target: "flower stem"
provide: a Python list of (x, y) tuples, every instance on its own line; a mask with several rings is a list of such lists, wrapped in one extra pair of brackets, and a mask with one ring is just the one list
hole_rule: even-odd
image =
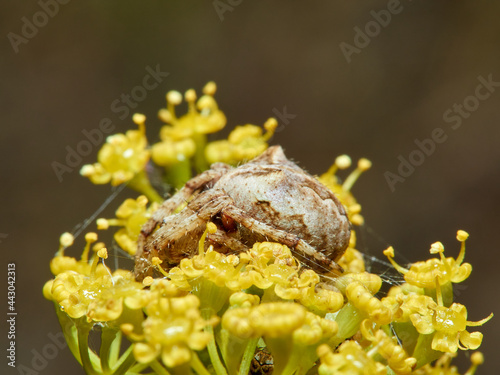
[(310, 345), (306, 346), (298, 345), (294, 344), (290, 358), (285, 368), (282, 373), (282, 375), (302, 375), (306, 374), (309, 369), (313, 367), (318, 357), (316, 350), (318, 345)]
[(443, 306), (450, 307), (453, 302), (454, 297), (453, 292), (453, 285), (450, 281), (442, 285), (438, 283), (435, 288), (424, 288), (424, 294), (432, 298), (439, 304)]
[(155, 202), (162, 203), (164, 200), (158, 193), (151, 185), (147, 176), (146, 171), (142, 170), (135, 175), (128, 183), (128, 187), (146, 196), (150, 202)]
[(177, 190), (183, 187), (187, 181), (191, 180), (192, 174), (190, 161), (189, 159), (185, 159), (174, 164), (170, 166), (165, 167), (166, 175), (165, 177), (168, 184), (173, 185)]
[(151, 366), (147, 363), (137, 363), (129, 369), (129, 372), (133, 374), (139, 374), (145, 369)]
[(134, 356), (133, 353), (133, 346), (131, 345), (123, 354), (120, 358), (118, 362), (119, 363), (120, 363), (118, 368), (114, 371), (109, 373), (115, 375), (120, 375), (124, 374), (134, 365), (136, 361)]
[[(214, 368), (216, 375), (227, 375), (227, 372), (219, 356), (214, 333), (212, 325), (208, 325), (203, 329), (211, 335), (211, 339), (208, 344), (207, 347), (211, 362)], [(202, 309), (202, 315), (205, 320), (209, 320), (212, 313), (210, 309)]]
[(198, 174), (208, 169), (208, 164), (205, 158), (206, 136), (205, 134), (197, 133), (193, 137), (196, 147), (195, 156), (194, 154), (195, 168)]
[(265, 340), (267, 347), (271, 353), (273, 358), (273, 362), (274, 368), (273, 374), (280, 375), (286, 374), (285, 370), (290, 360), (294, 344), (291, 334), (275, 338), (266, 337)]
[(56, 302), (55, 307), (57, 316), (63, 332), (63, 334), (70, 350), (73, 355), (78, 361), (81, 365), (82, 363), (80, 357), (79, 351), (78, 340), (78, 335), (76, 325), (74, 321), (63, 311)]
[(171, 375), (169, 371), (165, 368), (156, 360), (155, 360), (149, 364), (152, 370), (154, 370), (155, 374), (160, 375)]
[(198, 375), (210, 375), (210, 373), (206, 368), (199, 358), (197, 354), (193, 350), (192, 355), (191, 366)]
[(240, 367), (239, 371), (239, 375), (247, 375), (249, 372), (250, 366), (253, 359), (255, 355), (255, 351), (259, 338), (254, 338), (249, 340), (244, 353), (243, 356)]
[(217, 375), (227, 375), (227, 372), (222, 363), (220, 359), (214, 337), (214, 334), (212, 326), (208, 326), (204, 329), (208, 332), (212, 334), (212, 338), (208, 344), (208, 350), (211, 361), (215, 371)]
[(100, 374), (95, 369), (89, 355), (88, 336), (91, 328), (87, 325), (81, 325), (77, 326), (78, 334), (78, 340), (79, 352), (81, 360), (82, 366), (88, 375), (95, 375)]
[(121, 331), (118, 331), (116, 339), (111, 343), (109, 351), (110, 365), (114, 367), (118, 361), (122, 340), (122, 335)]
[(333, 337), (329, 343), (332, 347), (336, 347), (346, 339), (353, 336), (359, 329), (360, 324), (363, 319), (367, 316), (349, 302), (338, 312), (334, 320), (337, 322), (339, 328), (337, 333), (335, 337)]
[(120, 331), (115, 330), (103, 327), (101, 338), (100, 356), (101, 362), (101, 366), (104, 373), (110, 372), (111, 367), (113, 367), (116, 362), (117, 357), (114, 357), (111, 348), (115, 341), (121, 341), (121, 335), (119, 335)]
[(442, 354), (442, 352), (439, 352), (432, 349), (432, 341), (434, 337), (435, 333), (430, 334), (420, 334), (418, 338), (416, 346), (412, 355), (414, 357), (417, 359), (417, 368), (418, 368), (439, 358)]

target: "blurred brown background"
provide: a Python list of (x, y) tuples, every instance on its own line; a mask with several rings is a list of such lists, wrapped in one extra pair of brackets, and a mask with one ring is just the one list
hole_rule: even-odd
[[(3, 1), (1, 33), (1, 184), (0, 250), (5, 281), (8, 262), (17, 262), (17, 364), (32, 368), (32, 360), (50, 341), (49, 335), (60, 331), (52, 305), (41, 296), (42, 284), (51, 277), (48, 266), (62, 232), (71, 230), (91, 215), (110, 194), (110, 186), (94, 186), (77, 174), (80, 165), (95, 161), (98, 146), (59, 181), (51, 165), (55, 161), (65, 164), (68, 146), (74, 149), (85, 137), (81, 131), (96, 129), (103, 118), (110, 118), (119, 133), (135, 127), (131, 120), (110, 107), (113, 102), (142, 84), (148, 66), (170, 74), (133, 110), (147, 114), (149, 139), (154, 140), (160, 124), (155, 114), (164, 104), (164, 94), (171, 89), (201, 89), (205, 82), (215, 79), (219, 88), (216, 98), (228, 117), (228, 130), (239, 123), (261, 124), (276, 111), (289, 114), (271, 143), (284, 145), (288, 156), (313, 173), (323, 173), (340, 153), (372, 159), (374, 166), (353, 189), (362, 206), (367, 225), (362, 229), (360, 249), (383, 258), (381, 252), (390, 244), (396, 248), (401, 263), (427, 259), (430, 243), (443, 241), (448, 256), (458, 255), (457, 229), (470, 232), (466, 260), (475, 266), (472, 275), (459, 290), (458, 301), (467, 304), (470, 320), (478, 320), (499, 309), (499, 257), (498, 252), (500, 164), (500, 84), (475, 92), (481, 77), (500, 83), (500, 2), (490, 1), (364, 1), (223, 1), (227, 10), (217, 12), (212, 1), (72, 1), (45, 12), (37, 1)], [(398, 173), (399, 155), (407, 160), (417, 147), (415, 141), (430, 138), (435, 128), (442, 128), (447, 138), (406, 178), (391, 190), (383, 173)], [(487, 361), (478, 373), (498, 373), (499, 316), (480, 329), (485, 335), (482, 348)], [(81, 373), (67, 347), (39, 368), (38, 374)], [(465, 102), (466, 111), (457, 130), (458, 118), (442, 119), (447, 110)], [(126, 194), (122, 194), (101, 215), (109, 217)], [(1, 349), (7, 349), (6, 329), (1, 328)], [(355, 39), (357, 27), (373, 36)], [(2, 306), (6, 306), (6, 282), (1, 285)], [(0, 373), (11, 373), (3, 356)], [(343, 53), (340, 46), (357, 49), (350, 56)], [(23, 26), (28, 21), (40, 25), (35, 31)], [(468, 354), (460, 353), (462, 370)]]

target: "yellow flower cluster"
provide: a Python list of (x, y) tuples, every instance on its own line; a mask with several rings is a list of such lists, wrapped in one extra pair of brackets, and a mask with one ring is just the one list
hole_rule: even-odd
[(131, 180), (139, 173), (143, 170), (150, 157), (150, 151), (146, 150), (147, 142), (145, 131), (145, 116), (136, 114), (133, 118), (134, 122), (139, 126), (139, 130), (130, 130), (123, 134), (115, 134), (108, 137), (105, 144), (100, 150), (98, 154), (98, 162), (91, 165), (84, 165), (80, 172), (83, 176), (87, 177), (95, 184), (103, 184), (111, 182), (112, 186), (116, 186)]
[(371, 343), (370, 350), (378, 352), (387, 362), (387, 365), (397, 374), (411, 374), (417, 363), (416, 359), (408, 356), (406, 352), (397, 342), (395, 337), (389, 337), (384, 331), (380, 329), (378, 324), (370, 319), (366, 319), (361, 323), (360, 330), (364, 338), (365, 338)]
[[(454, 357), (456, 357), (456, 354), (452, 354), (446, 353), (436, 361), (434, 365), (428, 364), (419, 369), (414, 372), (414, 374), (419, 375), (460, 375), (456, 366), (451, 366), (451, 362)], [(478, 366), (484, 363), (484, 358), (481, 352), (475, 352), (470, 356), (471, 364), (469, 368), (465, 373), (465, 375), (473, 375), (475, 372)]]
[(236, 165), (242, 162), (251, 160), (266, 150), (268, 146), (267, 142), (273, 135), (278, 125), (276, 118), (269, 118), (263, 126), (267, 133), (263, 133), (262, 128), (254, 125), (248, 124), (241, 126), (237, 126), (229, 135), (227, 140), (214, 141), (208, 144), (205, 151), (206, 158), (209, 163), (222, 162), (232, 165)]
[[(132, 341), (137, 341), (133, 346), (133, 353), (139, 363), (148, 363), (160, 356), (164, 364), (169, 367), (176, 367), (191, 361), (194, 351), (203, 350), (211, 339), (211, 335), (203, 330), (207, 325), (215, 325), (219, 320), (215, 317), (208, 321), (203, 320), (199, 308), (199, 299), (191, 294), (179, 296), (180, 291), (166, 280), (154, 280), (150, 286), (150, 290), (145, 292), (137, 301), (142, 303), (147, 317), (142, 325), (143, 334), (134, 334), (134, 327), (129, 323), (122, 325), (122, 331), (129, 336)], [(139, 302), (136, 306), (141, 306)]]
[[(458, 371), (450, 362), (458, 350), (478, 349), (482, 341), (481, 332), (467, 332), (468, 327), (483, 326), (493, 315), (476, 322), (467, 320), (467, 307), (453, 300), (453, 285), (464, 281), (471, 274), (472, 266), (464, 261), (467, 232), (459, 231), (457, 235), (462, 247), (457, 258), (445, 257), (443, 244), (436, 242), (431, 247), (431, 253), (439, 256), (404, 268), (394, 261), (394, 248), (388, 248), (384, 253), (406, 282), (392, 287), (383, 298), (379, 296), (382, 285), (381, 276), (367, 272), (364, 255), (356, 249), (356, 234), (353, 229), (348, 249), (338, 263), (345, 270), (341, 276), (323, 275), (306, 268), (294, 256), (293, 250), (280, 243), (260, 242), (238, 254), (218, 252), (205, 240), (218, 229), (211, 222), (199, 240), (198, 253), (168, 270), (163, 268), (161, 259), (153, 258), (151, 264), (162, 276), (154, 279), (148, 275), (141, 284), (135, 281), (130, 271), (118, 269), (112, 272), (104, 263), (109, 251), (93, 231), (86, 234), (82, 255), (79, 260), (65, 254), (75, 240), (70, 233), (61, 235), (59, 250), (49, 264), (55, 279), (47, 282), (43, 289), (44, 296), (54, 302), (58, 316), (72, 352), (89, 374), (148, 374), (248, 375), (260, 350), (269, 351), (272, 360), (265, 363), (278, 375), (309, 374), (330, 375), (383, 374), (458, 375)], [(146, 166), (150, 160), (165, 169), (165, 181), (168, 186), (180, 187), (191, 178), (192, 172), (207, 169), (209, 163), (221, 162), (236, 165), (256, 157), (265, 150), (277, 127), (277, 121), (271, 118), (261, 127), (248, 124), (234, 128), (226, 139), (207, 143), (206, 135), (219, 131), (226, 125), (226, 118), (214, 98), (216, 84), (209, 81), (199, 99), (192, 88), (183, 94), (176, 91), (166, 93), (167, 107), (159, 111), (159, 117), (165, 124), (160, 131), (160, 142), (149, 146), (145, 134), (145, 115), (135, 114), (133, 120), (140, 128), (109, 137), (99, 153), (97, 163), (83, 167), (81, 173), (95, 183), (126, 184), (142, 194), (135, 199), (126, 199), (117, 209), (115, 218), (97, 220), (97, 229), (120, 226), (114, 235), (117, 246), (132, 257), (135, 253), (140, 230), (162, 201), (149, 179), (151, 168)], [(363, 225), (361, 207), (350, 190), (362, 173), (371, 167), (370, 160), (362, 159), (342, 183), (336, 172), (351, 167), (351, 158), (342, 154), (319, 180), (336, 194), (346, 208), (349, 219), (354, 225)], [(100, 346), (98, 354), (91, 346), (87, 337), (96, 326), (100, 327)], [(471, 355), (472, 365), (465, 375), (472, 375), (483, 361), (482, 355), (478, 352)], [(188, 113), (178, 117), (176, 109), (185, 100)]]
[[(49, 281), (44, 285), (44, 294), (46, 298), (55, 302), (72, 318), (76, 319), (85, 316), (88, 322), (94, 321), (99, 322), (116, 320), (122, 313), (124, 302), (126, 303), (128, 297), (132, 297), (143, 288), (140, 283), (135, 282), (131, 272), (119, 269), (112, 273), (107, 267), (98, 263), (99, 259), (106, 259), (108, 255), (106, 248), (101, 247), (93, 258), (90, 265), (85, 259), (78, 262), (72, 257), (73, 261), (68, 261), (68, 257), (57, 255), (53, 260), (53, 264), (60, 263), (52, 268), (56, 278)], [(82, 258), (87, 256), (89, 242), (96, 237), (94, 233), (87, 234), (87, 244)], [(61, 243), (65, 240), (66, 234), (62, 236)]]
[(392, 315), (390, 310), (377, 298), (362, 284), (356, 281), (352, 281), (347, 287), (346, 292), (347, 297), (354, 307), (365, 313), (378, 324), (382, 325), (391, 323), (392, 319)]
[[(160, 370), (161, 366), (158, 362), (152, 363), (159, 356), (163, 364), (169, 367), (175, 367), (191, 361), (196, 352), (205, 348), (212, 335), (204, 331), (206, 326), (217, 324), (219, 320), (215, 315), (206, 320), (201, 317), (198, 298), (179, 289), (171, 282), (164, 279), (148, 279), (142, 284), (135, 281), (132, 272), (119, 269), (112, 272), (98, 260), (108, 258), (107, 250), (102, 245), (93, 247), (99, 249), (90, 261), (86, 260), (91, 243), (97, 240), (95, 233), (86, 234), (87, 244), (84, 249), (81, 262), (63, 255), (62, 251), (73, 243), (73, 237), (67, 232), (60, 237), (61, 249), (53, 260), (55, 279), (48, 281), (44, 287), (44, 296), (48, 299), (54, 301), (57, 307), (75, 326), (78, 331), (91, 329), (94, 324), (108, 324), (102, 328), (113, 332), (112, 337), (116, 337), (120, 330), (133, 342), (130, 353), (137, 362), (150, 364)], [(103, 371), (109, 367), (109, 358), (99, 363), (95, 363), (95, 357), (89, 355), (87, 359), (92, 363), (87, 366), (101, 366)], [(86, 346), (88, 342), (83, 342), (79, 332), (74, 338), (73, 345)], [(102, 345), (113, 346), (112, 342), (103, 342)], [(118, 365), (120, 361), (114, 361)]]
[(457, 240), (461, 242), (461, 250), (457, 259), (444, 257), (444, 246), (439, 242), (433, 244), (430, 250), (431, 254), (439, 253), (440, 259), (433, 258), (426, 261), (414, 263), (408, 270), (398, 265), (394, 260), (394, 250), (392, 246), (383, 252), (399, 272), (403, 274), (409, 286), (404, 293), (400, 287), (381, 300), (383, 304), (394, 310), (395, 321), (402, 323), (410, 321), (420, 335), (432, 335), (431, 349), (442, 352), (455, 353), (459, 348), (463, 350), (476, 349), (480, 346), (483, 335), (479, 332), (468, 333), (466, 326), (478, 326), (482, 325), (492, 318), (493, 314), (483, 320), (476, 322), (467, 321), (467, 311), (464, 305), (457, 303), (451, 303), (453, 295), (451, 284), (462, 282), (470, 275), (472, 265), (463, 262), (465, 255), (465, 242), (469, 235), (465, 231), (459, 230), (457, 234)]
[(349, 168), (351, 165), (351, 160), (349, 156), (345, 155), (341, 155), (336, 158), (335, 162), (326, 173), (323, 174), (317, 179), (321, 182), (336, 194), (339, 199), (346, 209), (350, 221), (356, 225), (361, 225), (364, 223), (364, 219), (360, 213), (361, 211), (361, 206), (354, 197), (350, 191), (352, 187), (361, 174), (371, 168), (371, 162), (367, 159), (363, 158), (359, 160), (356, 169), (350, 173), (350, 174), (342, 184), (338, 176), (336, 176), (337, 171)]
[[(87, 233), (85, 237), (87, 243), (86, 244), (81, 260), (79, 261), (72, 257), (65, 256), (64, 253), (65, 249), (73, 245), (74, 239), (73, 235), (67, 232), (60, 235), (60, 244), (59, 249), (55, 257), (50, 261), (50, 267), (52, 274), (56, 276), (61, 273), (67, 270), (71, 270), (85, 274), (90, 274), (90, 266), (87, 261), (87, 259), (91, 244), (97, 241), (97, 234), (93, 233)], [(105, 245), (96, 245), (102, 247)], [(99, 248), (95, 249), (99, 251)]]
[(97, 225), (98, 229), (105, 230), (109, 228), (109, 226), (118, 226), (123, 227), (114, 233), (114, 238), (121, 248), (131, 255), (135, 255), (137, 248), (137, 241), (141, 228), (151, 216), (151, 214), (159, 207), (158, 203), (154, 202), (147, 208), (148, 199), (143, 194), (136, 199), (126, 199), (117, 210), (115, 219), (107, 219), (101, 218), (97, 220)]
[[(129, 187), (145, 195), (152, 201), (162, 202), (161, 198), (150, 184), (144, 168), (150, 159), (158, 166), (165, 167), (165, 183), (179, 189), (192, 177), (193, 170), (199, 172), (208, 169), (210, 163), (223, 162), (233, 165), (252, 159), (262, 153), (268, 146), (267, 142), (272, 136), (278, 125), (276, 119), (270, 118), (264, 123), (265, 134), (261, 127), (250, 124), (235, 127), (226, 140), (215, 141), (207, 144), (207, 135), (222, 130), (226, 124), (226, 117), (220, 109), (214, 97), (217, 88), (215, 82), (208, 82), (203, 89), (203, 94), (199, 99), (194, 89), (187, 90), (184, 95), (177, 91), (169, 91), (166, 96), (167, 106), (158, 112), (158, 116), (165, 124), (159, 131), (160, 141), (149, 146), (145, 133), (145, 115), (135, 113), (132, 120), (139, 126), (139, 130), (130, 130), (123, 134), (111, 135), (98, 154), (98, 162), (83, 166), (80, 173), (96, 184), (110, 183), (114, 186), (127, 183)], [(187, 104), (187, 113), (181, 116), (176, 115), (176, 107), (183, 103), (183, 99)]]
[(394, 250), (390, 247), (384, 253), (399, 272), (403, 274), (407, 282), (417, 287), (434, 289), (437, 280), (441, 286), (451, 283), (459, 283), (468, 278), (472, 270), (472, 266), (468, 263), (463, 263), (465, 255), (465, 242), (469, 235), (466, 231), (459, 230), (457, 233), (457, 238), (461, 243), (461, 248), (459, 256), (455, 259), (450, 257), (444, 258), (444, 247), (441, 242), (437, 242), (431, 245), (430, 254), (439, 254), (440, 259), (432, 258), (425, 262), (420, 262), (413, 264), (409, 270), (404, 269), (395, 263), (393, 259), (394, 255)]
[[(228, 292), (248, 289), (253, 286), (266, 291), (267, 295), (273, 295), (285, 300), (297, 300), (304, 306), (327, 312), (334, 312), (339, 310), (344, 302), (344, 298), (340, 292), (323, 288), (320, 284), (320, 276), (311, 270), (305, 270), (301, 272), (300, 266), (288, 247), (277, 243), (264, 242), (254, 244), (250, 251), (238, 255), (225, 255), (215, 251), (211, 246), (206, 252), (202, 251), (191, 259), (183, 259), (178, 267), (172, 268), (167, 276), (179, 287), (185, 290), (191, 290), (199, 281), (200, 277), (220, 287), (228, 288)], [(215, 231), (215, 225), (210, 223), (208, 227)]]
[(364, 350), (358, 342), (349, 340), (340, 345), (334, 353), (330, 346), (325, 344), (320, 346), (317, 350), (321, 363), (318, 369), (318, 375), (324, 375), (383, 375), (387, 374), (387, 368), (382, 363), (378, 362), (373, 358), (375, 353), (371, 353)]
[(205, 143), (204, 135), (220, 131), (226, 124), (226, 118), (223, 112), (219, 110), (217, 103), (213, 97), (216, 91), (216, 86), (214, 82), (209, 82), (203, 89), (203, 96), (197, 99), (196, 92), (192, 89), (186, 91), (184, 98), (188, 105), (188, 112), (184, 115), (178, 118), (175, 112), (175, 106), (182, 104), (182, 94), (177, 91), (171, 91), (166, 94), (167, 103), (167, 107), (159, 111), (159, 118), (166, 123), (160, 130), (160, 140), (162, 141), (152, 146), (152, 156), (155, 163), (165, 167), (171, 166), (189, 159), (194, 156), (198, 151), (199, 156)]
[(351, 229), (351, 235), (349, 245), (344, 254), (338, 263), (347, 273), (355, 273), (353, 274), (361, 273), (365, 271), (365, 265), (363, 256), (361, 252), (356, 249), (356, 234), (355, 230)]
[(87, 177), (95, 184), (103, 184), (110, 183), (115, 186), (125, 183), (131, 188), (147, 196), (151, 201), (162, 202), (163, 200), (151, 185), (146, 173), (145, 169), (151, 155), (151, 151), (147, 147), (148, 144), (145, 132), (145, 124), (146, 116), (137, 113), (133, 115), (133, 121), (139, 126), (139, 130), (130, 130), (123, 134), (119, 133), (108, 137), (105, 143), (98, 153), (98, 162), (94, 164), (88, 164), (83, 166), (80, 171), (81, 175)]
[(332, 337), (337, 331), (337, 324), (333, 321), (324, 319), (317, 315), (310, 312), (302, 305), (290, 302), (269, 302), (259, 304), (259, 297), (257, 296), (239, 292), (231, 295), (230, 302), (231, 307), (223, 316), (222, 325), (226, 330), (239, 337), (244, 338), (252, 337), (257, 338), (262, 337), (276, 338), (282, 336), (292, 336), (294, 341), (303, 345), (311, 345), (317, 343), (320, 339)]

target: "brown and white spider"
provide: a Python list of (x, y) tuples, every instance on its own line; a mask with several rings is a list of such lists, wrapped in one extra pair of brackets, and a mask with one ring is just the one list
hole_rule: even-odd
[[(343, 269), (335, 263), (343, 254), (348, 245), (350, 236), (350, 224), (343, 206), (330, 190), (309, 174), (287, 159), (280, 146), (273, 146), (258, 157), (236, 168), (222, 163), (214, 163), (210, 169), (193, 178), (171, 198), (165, 201), (142, 228), (138, 241), (138, 249), (135, 260), (135, 274), (138, 281), (153, 273), (152, 257), (158, 257), (163, 261), (162, 268), (168, 269), (179, 264), (183, 258), (191, 257), (197, 253), (199, 240), (205, 230), (208, 221), (214, 222), (219, 229), (206, 237), (216, 250), (223, 252), (244, 252), (255, 243), (268, 240), (287, 245), (305, 265), (321, 273), (341, 273)], [(179, 212), (174, 214), (185, 202), (189, 203)]]

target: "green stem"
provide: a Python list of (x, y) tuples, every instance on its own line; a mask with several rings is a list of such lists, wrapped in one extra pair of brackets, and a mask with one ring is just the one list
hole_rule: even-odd
[(285, 336), (281, 336), (277, 338), (265, 337), (265, 341), (268, 348), (273, 358), (273, 363), (274, 369), (273, 374), (280, 375), (285, 374), (285, 369), (286, 369), (291, 358), (292, 352), (294, 347), (293, 338), (291, 334)]
[(215, 371), (217, 375), (227, 375), (227, 372), (225, 368), (220, 359), (217, 349), (214, 336), (213, 327), (211, 326), (207, 326), (205, 330), (205, 331), (210, 333), (213, 336), (208, 344), (208, 350), (211, 361)]
[[(414, 351), (418, 340), (420, 335), (419, 334), (411, 322), (412, 321), (400, 323), (394, 322), (392, 325), (394, 331), (402, 345), (403, 349), (411, 356)], [(389, 336), (393, 336), (392, 332), (386, 332)], [(389, 326), (384, 326), (381, 328), (388, 327)]]
[(248, 375), (251, 363), (255, 355), (255, 352), (259, 338), (254, 338), (249, 340), (244, 353), (243, 356), (240, 367), (239, 371), (239, 375)]
[[(453, 283), (449, 282), (443, 285), (438, 285), (441, 290), (441, 296), (443, 304), (446, 307), (450, 307), (453, 302), (454, 297), (453, 292)], [(432, 298), (439, 304), (439, 303), (437, 295), (437, 287), (435, 288), (424, 288), (424, 294), (431, 297)]]
[[(211, 362), (217, 375), (227, 375), (227, 371), (222, 363), (218, 353), (217, 344), (216, 346), (214, 331), (212, 325), (208, 325), (203, 329), (211, 335), (211, 339), (208, 344), (207, 347)], [(212, 315), (212, 311), (206, 308), (202, 310), (202, 317), (208, 321)]]
[(210, 375), (210, 373), (206, 368), (199, 358), (197, 354), (193, 350), (192, 355), (191, 366), (198, 375)]
[(155, 360), (149, 364), (152, 370), (154, 370), (155, 374), (160, 375), (171, 375), (169, 371), (164, 367), (156, 360)]
[(206, 136), (207, 135), (199, 133), (192, 136), (196, 146), (195, 156), (194, 154), (195, 168), (198, 174), (210, 168), (205, 158)]
[(129, 369), (129, 372), (135, 374), (137, 373), (138, 374), (142, 372), (145, 369), (151, 366), (150, 365), (149, 363), (137, 363)]
[(55, 302), (55, 307), (57, 316), (60, 324), (66, 341), (71, 352), (80, 364), (82, 364), (79, 352), (78, 339), (78, 335), (76, 325), (74, 321), (63, 311), (61, 309), (59, 305)]
[(117, 375), (121, 375), (126, 373), (136, 362), (135, 358), (133, 354), (133, 346), (131, 345), (123, 354), (120, 358), (118, 362), (119, 366), (114, 372), (110, 372), (110, 374)]
[(79, 352), (83, 368), (88, 375), (93, 375), (100, 374), (95, 369), (89, 355), (88, 339), (90, 328), (86, 325), (77, 327), (78, 333), (78, 340)]
[(282, 373), (282, 375), (302, 375), (306, 374), (309, 369), (313, 367), (318, 358), (316, 350), (319, 344), (305, 346), (294, 344), (290, 358), (285, 368)]
[(104, 373), (108, 373), (114, 364), (114, 358), (111, 357), (111, 346), (116, 339), (119, 331), (103, 327), (101, 335), (101, 343), (100, 352), (101, 366)]
[(162, 203), (164, 200), (158, 193), (151, 185), (147, 176), (146, 172), (143, 170), (139, 172), (129, 181), (127, 186), (140, 193), (146, 196), (150, 202), (155, 202)]
[[(331, 347), (336, 347), (346, 339), (353, 336), (359, 329), (360, 323), (366, 318), (366, 314), (361, 311), (354, 306), (349, 302), (338, 312), (334, 320), (337, 322), (339, 328), (336, 336), (331, 339), (329, 343)], [(328, 313), (327, 318), (328, 320)]]
[(186, 362), (186, 363), (170, 368), (170, 373), (173, 375), (193, 375), (193, 373), (190, 362)]
[(242, 339), (231, 334), (225, 329), (222, 328), (218, 330), (216, 328), (216, 342), (225, 367), (229, 375), (234, 375), (238, 374), (242, 363), (242, 359), (249, 343), (249, 339)]
[(177, 190), (183, 187), (187, 181), (188, 181), (192, 178), (191, 164), (189, 159), (185, 159), (174, 164), (170, 166), (165, 167), (166, 175), (165, 177), (168, 184), (173, 185)]
[(115, 367), (118, 361), (122, 340), (122, 335), (121, 331), (118, 331), (115, 340), (111, 343), (109, 352), (109, 356), (110, 366)]
[(441, 356), (443, 352), (439, 352), (432, 349), (432, 341), (434, 337), (435, 333), (430, 334), (420, 334), (415, 348), (412, 356), (417, 359), (417, 364), (416, 368), (420, 368), (422, 366), (435, 360)]

